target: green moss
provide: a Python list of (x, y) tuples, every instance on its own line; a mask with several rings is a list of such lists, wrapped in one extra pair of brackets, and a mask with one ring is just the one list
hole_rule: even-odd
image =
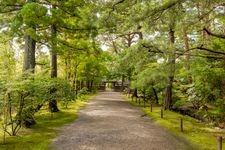
[[(150, 112), (150, 109), (148, 104), (144, 109), (143, 104), (139, 105), (133, 101), (132, 102), (129, 98), (129, 101), (132, 105), (137, 106), (139, 106), (142, 111), (146, 113), (155, 123), (165, 128), (174, 135), (179, 137), (190, 143), (193, 147), (197, 147), (194, 149), (207, 150), (215, 150), (217, 147), (217, 137), (223, 135), (223, 139), (225, 136), (225, 131), (215, 128), (214, 127), (209, 125), (210, 124), (203, 123), (191, 117), (182, 115), (178, 113), (170, 111), (164, 111), (164, 116), (161, 120), (161, 107), (157, 106), (153, 106), (153, 112)], [(182, 117), (184, 126), (184, 132), (180, 132), (180, 120)], [(223, 143), (225, 146), (225, 141)]]
[[(9, 137), (9, 135), (6, 139), (6, 143), (2, 145), (2, 137), (0, 140), (0, 149), (3, 150), (47, 150), (50, 143), (52, 139), (56, 137), (58, 133), (57, 129), (63, 125), (70, 123), (76, 119), (77, 117), (77, 112), (83, 107), (84, 107), (87, 102), (90, 98), (90, 96), (86, 96), (84, 100), (78, 100), (69, 104), (68, 108), (60, 108), (60, 112), (54, 113), (53, 115), (44, 109), (37, 113), (35, 117), (37, 124), (35, 125), (30, 129), (21, 129), (18, 136), (13, 137)], [(0, 135), (2, 136), (2, 134), (0, 131)]]

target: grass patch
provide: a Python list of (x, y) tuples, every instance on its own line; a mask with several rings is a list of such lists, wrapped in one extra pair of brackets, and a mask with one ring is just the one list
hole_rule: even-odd
[[(165, 117), (161, 118), (161, 107), (159, 106), (153, 106), (152, 112), (150, 112), (150, 107), (147, 103), (145, 108), (142, 102), (141, 105), (140, 105), (134, 101), (126, 97), (125, 97), (132, 105), (140, 107), (141, 110), (146, 114), (157, 124), (165, 128), (170, 132), (176, 136), (181, 138), (185, 140), (198, 149), (203, 150), (216, 150), (217, 148), (217, 137), (222, 135), (224, 139), (225, 135), (225, 131), (221, 129), (208, 125), (210, 124), (203, 123), (191, 117), (182, 115), (178, 113), (170, 111), (164, 111), (164, 116)], [(184, 132), (180, 132), (180, 118), (183, 118), (183, 122)], [(223, 141), (223, 145), (225, 146), (225, 141)]]
[[(31, 129), (26, 129), (24, 128), (20, 130), (18, 136), (13, 137), (7, 136), (5, 144), (2, 144), (2, 139), (0, 139), (0, 149), (3, 150), (45, 150), (49, 149), (49, 145), (52, 139), (56, 137), (58, 133), (57, 134), (57, 129), (63, 125), (70, 123), (76, 119), (77, 117), (77, 112), (83, 107), (87, 104), (88, 100), (90, 100), (93, 95), (87, 95), (89, 96), (82, 97), (82, 100), (78, 100), (75, 102), (71, 102), (68, 106), (68, 108), (63, 108), (65, 107), (60, 106), (60, 112), (55, 113), (52, 115), (44, 109), (40, 110), (35, 116), (35, 118), (37, 122), (36, 126), (35, 124)], [(0, 134), (2, 138), (2, 133), (0, 130)]]

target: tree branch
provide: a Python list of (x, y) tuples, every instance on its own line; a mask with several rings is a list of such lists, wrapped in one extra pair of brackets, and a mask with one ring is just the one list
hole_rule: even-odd
[(207, 51), (212, 53), (217, 54), (225, 55), (225, 52), (217, 51), (213, 50), (203, 47), (203, 45), (195, 47), (189, 49), (185, 51), (181, 51), (177, 50), (177, 51), (186, 53), (193, 50), (200, 50)]
[(22, 7), (24, 5), (22, 4), (0, 4), (0, 6), (9, 7)]
[(57, 28), (61, 28), (63, 31), (63, 29), (71, 32), (72, 33), (79, 31), (90, 31), (97, 30), (97, 28), (72, 28), (65, 26), (61, 26)]
[[(148, 46), (144, 44), (141, 44), (142, 46), (143, 47), (149, 50), (147, 51), (149, 52), (160, 53), (164, 53), (164, 52), (155, 47), (151, 46)], [(154, 50), (151, 49), (155, 48), (154, 49)]]
[(209, 35), (220, 38), (225, 39), (225, 35), (213, 33), (208, 29), (204, 27), (203, 30)]
[(115, 9), (116, 5), (123, 3), (125, 0), (120, 0), (114, 4), (113, 5), (113, 12)]
[(206, 48), (205, 48), (201, 46), (199, 47), (197, 47), (197, 49), (207, 51), (212, 53), (225, 55), (225, 52), (222, 52), (213, 50)]
[(77, 50), (82, 51), (88, 50), (85, 48), (79, 48), (72, 45), (67, 42), (62, 40), (58, 40), (59, 43), (73, 50)]
[(14, 9), (4, 10), (6, 11), (0, 10), (0, 12), (1, 14), (14, 12), (17, 11), (18, 11), (22, 8), (12, 8)]
[(225, 57), (225, 56), (217, 56), (207, 55), (193, 54), (177, 53), (176, 54), (180, 56), (187, 55), (197, 57), (199, 57), (211, 59), (223, 59), (224, 61)]

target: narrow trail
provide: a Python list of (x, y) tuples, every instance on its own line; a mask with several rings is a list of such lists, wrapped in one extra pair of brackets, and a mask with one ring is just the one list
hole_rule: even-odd
[(84, 109), (79, 112), (79, 118), (73, 123), (63, 127), (60, 130), (59, 136), (55, 139), (54, 139), (50, 145), (50, 149), (65, 150), (185, 150), (192, 149), (184, 142), (173, 136), (153, 123), (148, 117), (142, 117), (143, 113), (137, 108), (131, 105), (123, 99), (120, 93), (112, 92), (102, 92), (92, 100)]

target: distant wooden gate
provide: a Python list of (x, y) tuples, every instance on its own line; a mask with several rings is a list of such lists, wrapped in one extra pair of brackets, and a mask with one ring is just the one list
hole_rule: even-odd
[(117, 80), (103, 80), (100, 86), (99, 85), (99, 90), (106, 90), (107, 86), (106, 87), (107, 83), (109, 83), (113, 86), (110, 87), (113, 91), (120, 92), (124, 90), (124, 89), (128, 87), (128, 85), (129, 84), (125, 83), (124, 84), (122, 87), (122, 82)]

